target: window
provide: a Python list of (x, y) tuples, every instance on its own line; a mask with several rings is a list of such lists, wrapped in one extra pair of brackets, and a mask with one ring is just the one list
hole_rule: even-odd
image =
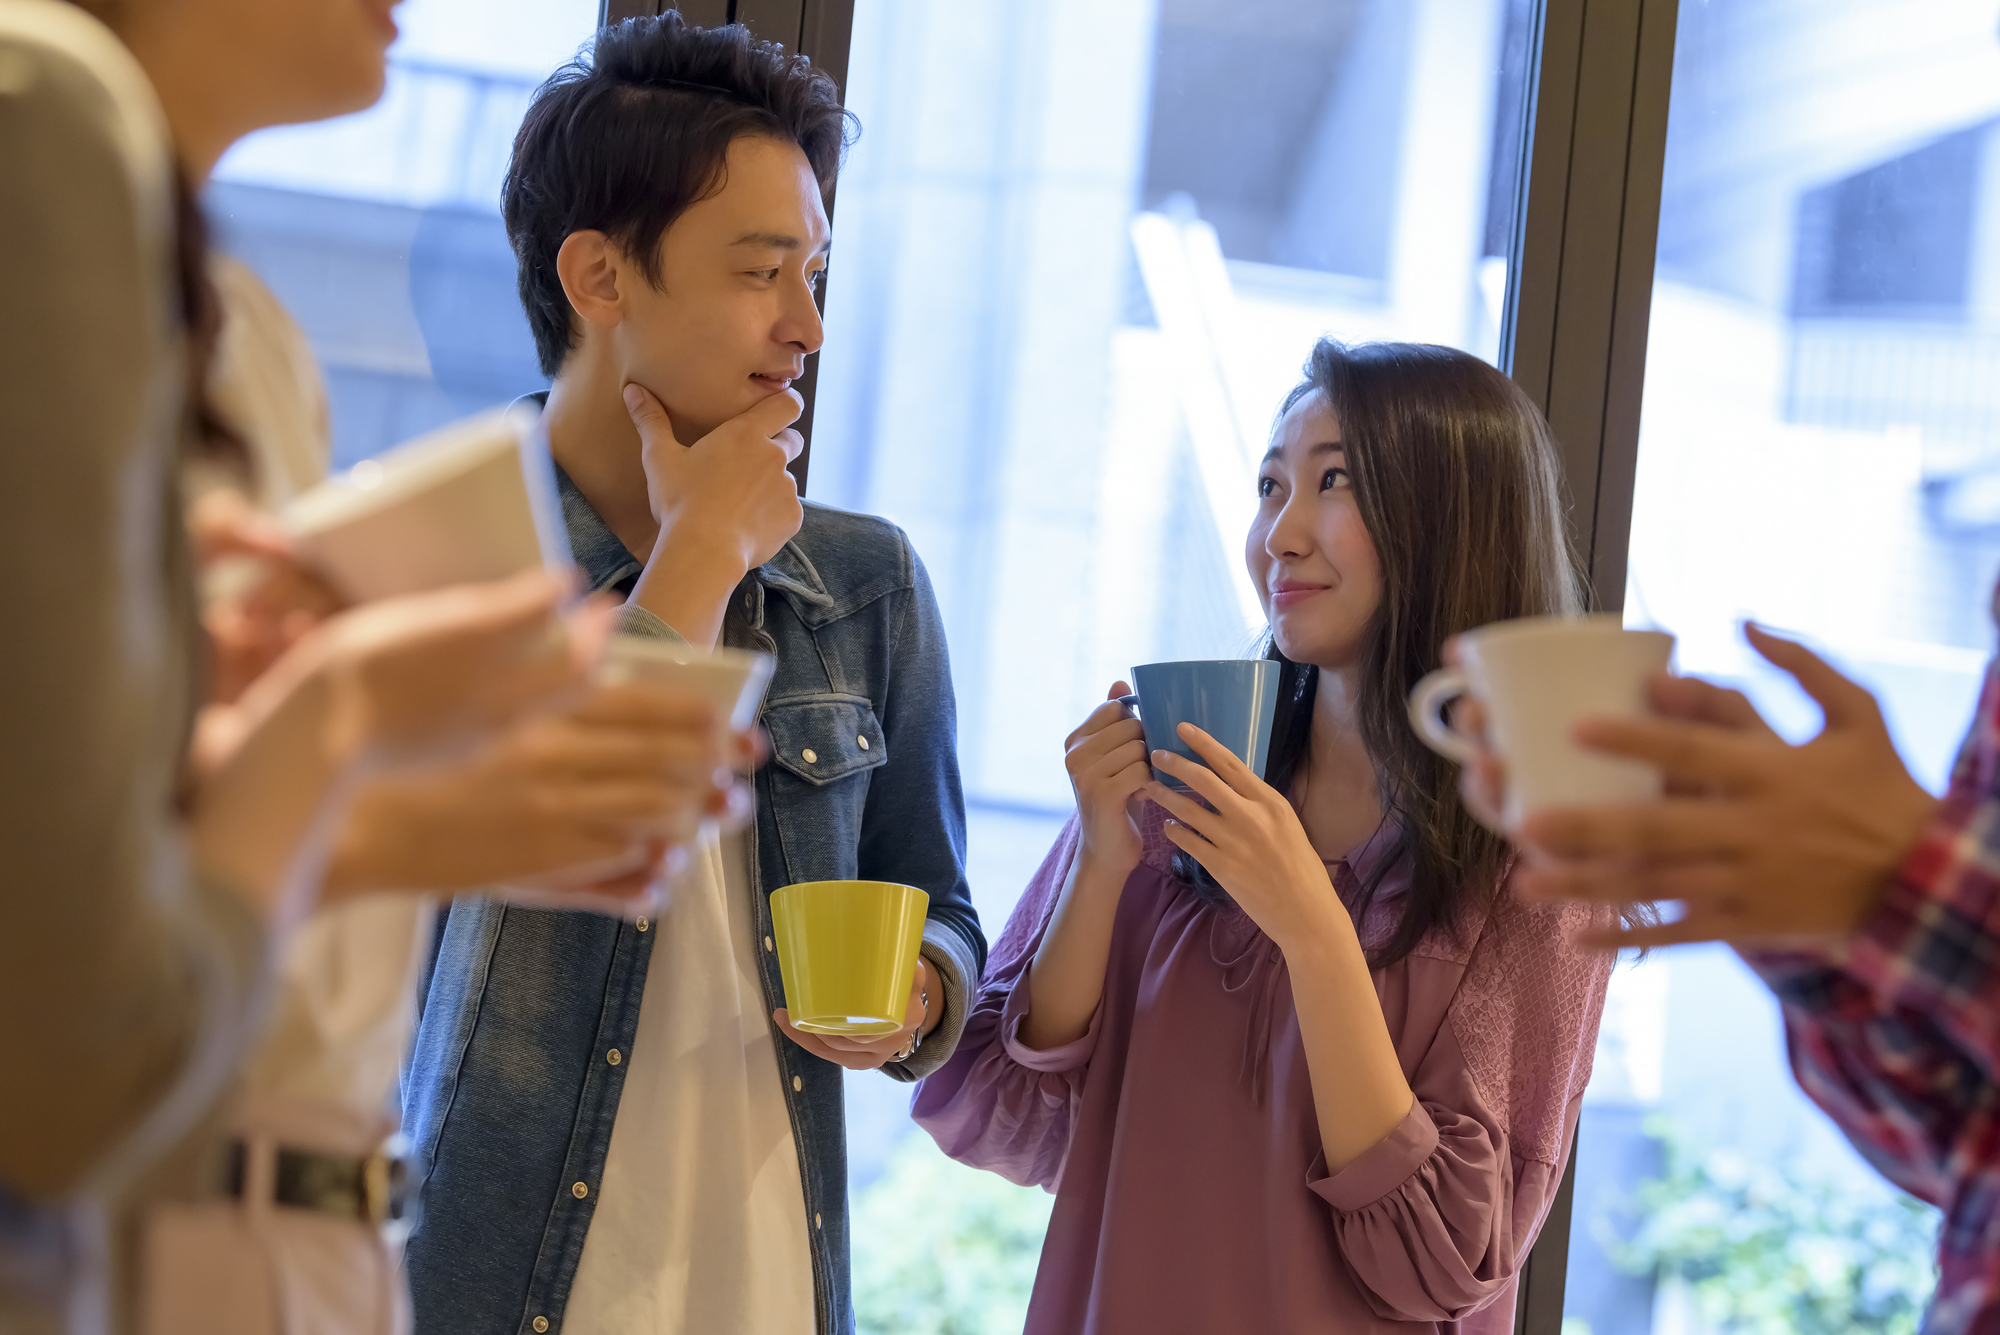
[(341, 467), (442, 423), (545, 386), (515, 291), (515, 265), (498, 216), (499, 187), (513, 137), (533, 89), (592, 35), (598, 0), (407, 0), (396, 13), (403, 34), (391, 51), (387, 93), (375, 107), (335, 121), (263, 131), (242, 141), (220, 163), (205, 200), (222, 246), (256, 271), (303, 326), (325, 373), (331, 402), (334, 464)]
[[(1520, 0), (1104, 0), (1027, 3), (859, 0), (846, 95), (863, 131), (841, 178), (814, 425), (810, 496), (904, 525), (929, 568), (948, 624), (958, 695), (974, 896), (992, 938), (1071, 809), (1060, 741), (1135, 663), (1252, 653), (1264, 623), (1239, 553), (1254, 505), (1253, 464), (1316, 336), (1434, 340), (1497, 356), (1521, 149), (1532, 6)], [(960, 1302), (988, 1329), (1018, 1329), (1047, 1199), (945, 1163), (906, 1119), (907, 1090), (873, 1077), (848, 1083), (858, 1299), (864, 1329), (940, 1330)], [(867, 1223), (873, 1183), (900, 1214), (953, 1219), (948, 1239), (927, 1227), (909, 1257)], [(937, 1247), (966, 1249), (950, 1293), (917, 1288), (940, 1283)], [(960, 1291), (974, 1270), (993, 1277), (978, 1293)]]
[[(1680, 669), (1742, 686), (1781, 730), (1798, 737), (1818, 728), (1817, 709), (1744, 646), (1736, 624), (1745, 615), (1806, 636), (1880, 695), (1901, 749), (1922, 782), (1940, 789), (1972, 710), (1992, 638), (1988, 594), (2000, 556), (2000, 429), (1992, 413), (2000, 240), (1994, 129), (2000, 110), (2000, 39), (1990, 5), (1763, 3), (1681, 3), (1625, 604), (1627, 622), (1675, 631)], [(1690, 1331), (1772, 1302), (1796, 1330), (1910, 1329), (1927, 1288), (1935, 1218), (1885, 1186), (1790, 1081), (1774, 1001), (1730, 951), (1708, 947), (1670, 951), (1619, 968), (1580, 1139), (1567, 1312), (1594, 1332)], [(1628, 1262), (1661, 1261), (1668, 1281), (1621, 1273), (1603, 1239), (1639, 1240)], [(1732, 1253), (1701, 1233), (1701, 1220), (1722, 1215), (1739, 1236), (1771, 1230)], [(1836, 1324), (1810, 1324), (1800, 1312), (1817, 1295)]]

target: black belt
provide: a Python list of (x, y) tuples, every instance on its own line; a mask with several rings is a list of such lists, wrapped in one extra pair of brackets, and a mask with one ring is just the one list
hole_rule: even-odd
[[(380, 1152), (365, 1156), (339, 1155), (293, 1149), (280, 1145), (273, 1148), (273, 1199), (278, 1204), (320, 1212), (379, 1226), (406, 1219), (414, 1192), (407, 1158)], [(249, 1147), (240, 1139), (229, 1143), (224, 1185), (228, 1195), (241, 1199), (246, 1188)]]

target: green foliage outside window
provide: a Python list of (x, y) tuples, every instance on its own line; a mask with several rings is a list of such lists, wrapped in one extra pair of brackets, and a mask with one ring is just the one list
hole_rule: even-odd
[(1664, 1143), (1665, 1173), (1637, 1190), (1638, 1226), (1624, 1242), (1610, 1236), (1607, 1220), (1598, 1229), (1609, 1250), (1626, 1270), (1681, 1281), (1698, 1319), (1720, 1335), (1915, 1335), (1936, 1280), (1937, 1210), (1885, 1184), (1837, 1183), (1791, 1165), (1757, 1162), (1731, 1151), (1695, 1148), (1659, 1118), (1646, 1129)]
[(1038, 1188), (1019, 1188), (995, 1174), (966, 1167), (943, 1156), (927, 1134), (912, 1130), (899, 1140), (881, 1176), (856, 1196), (851, 1209), (854, 1301), (859, 1335), (1020, 1335), (1054, 1198)]

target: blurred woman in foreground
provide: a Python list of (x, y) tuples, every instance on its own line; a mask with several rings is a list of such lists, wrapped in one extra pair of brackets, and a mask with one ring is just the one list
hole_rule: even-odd
[(104, 1282), (106, 1260), (126, 1250), (106, 1229), (107, 1203), (129, 1198), (157, 1155), (211, 1110), (250, 1037), (272, 944), (313, 907), (354, 791), (369, 774), (463, 752), (503, 728), (578, 698), (608, 627), (608, 607), (560, 616), (558, 580), (539, 574), (363, 607), (325, 621), (252, 682), (197, 777), (187, 765), (187, 739), (202, 680), (179, 473), (190, 456), (232, 452), (200, 391), (214, 323), (194, 191), (230, 141), (264, 125), (340, 114), (378, 97), (393, 23), (382, 0), (103, 0), (84, 9), (51, 0), (0, 0), (0, 246), (10, 277), (0, 295), (0, 398), (9, 412), (0, 483), (10, 511), (0, 529), (0, 616), (12, 632), (0, 668), (0, 858), (0, 1071), (0, 1327), (11, 1332), (124, 1324), (129, 1294)]

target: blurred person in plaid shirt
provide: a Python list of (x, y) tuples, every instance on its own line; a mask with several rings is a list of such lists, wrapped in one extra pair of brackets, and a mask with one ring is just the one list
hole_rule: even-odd
[[(1944, 1209), (1939, 1284), (1924, 1326), (1925, 1335), (2000, 1335), (2000, 1139), (1995, 1076), (2000, 1054), (2000, 677), (1990, 668), (1976, 717), (1941, 801), (1908, 775), (1873, 696), (1802, 646), (1752, 626), (1745, 632), (1760, 654), (1795, 678), (1826, 714), (1820, 735), (1796, 747), (1775, 734), (1743, 695), (1693, 678), (1657, 677), (1650, 687), (1656, 719), (1589, 721), (1576, 730), (1579, 743), (1661, 765), (1669, 779), (1669, 795), (1660, 802), (1542, 811), (1509, 832), (1526, 858), (1515, 885), (1527, 897), (1682, 905), (1678, 919), (1607, 934), (1604, 945), (1629, 948), (1719, 940), (1732, 944), (1781, 1000), (1794, 1072), (1802, 1087), (1878, 1169), (1903, 1189)], [(1489, 753), (1468, 766), (1461, 780), (1469, 807), (1498, 830), (1505, 771)], [(1467, 701), (1457, 723), (1471, 732), (1483, 726), (1476, 703)]]

